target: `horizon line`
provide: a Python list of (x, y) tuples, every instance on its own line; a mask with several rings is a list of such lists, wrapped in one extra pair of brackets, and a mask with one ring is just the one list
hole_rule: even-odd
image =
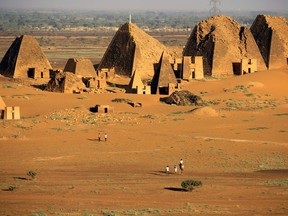
[[(64, 11), (75, 12), (80, 11), (91, 12), (95, 11), (96, 12), (129, 12), (131, 13), (132, 11), (139, 12), (205, 12), (209, 13), (209, 10), (204, 10), (198, 9), (200, 10), (194, 9), (195, 10), (179, 9), (87, 9), (82, 9), (76, 8), (74, 9), (62, 8), (19, 8), (5, 7), (7, 8), (0, 8), (0, 11), (6, 10), (25, 11), (51, 11)], [(257, 10), (241, 9), (243, 10), (237, 9), (233, 10), (229, 9), (224, 9), (226, 10), (220, 10), (220, 12), (268, 12), (279, 13), (281, 12), (288, 13), (288, 9), (278, 10)]]

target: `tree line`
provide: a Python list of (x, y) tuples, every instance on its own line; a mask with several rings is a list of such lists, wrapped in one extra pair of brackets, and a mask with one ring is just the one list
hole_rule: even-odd
[[(185, 11), (168, 11), (164, 12), (158, 11), (115, 11), (111, 12), (107, 11), (76, 11), (54, 10), (47, 11), (41, 10), (36, 11), (34, 10), (0, 10), (0, 33), (2, 34), (6, 32), (15, 32), (23, 30), (35, 29), (44, 30), (57, 30), (59, 31), (68, 28), (77, 28), (81, 27), (86, 28), (95, 28), (104, 26), (107, 27), (118, 27), (128, 21), (130, 13), (132, 16), (132, 22), (136, 24), (141, 28), (152, 29), (169, 28), (182, 29), (193, 28), (198, 23), (204, 19), (206, 19), (212, 15), (207, 12)], [(256, 17), (258, 13), (265, 13), (273, 15), (281, 15), (287, 17), (288, 13), (284, 14), (280, 14), (269, 12), (225, 12), (225, 14), (237, 20), (241, 25), (251, 25)]]

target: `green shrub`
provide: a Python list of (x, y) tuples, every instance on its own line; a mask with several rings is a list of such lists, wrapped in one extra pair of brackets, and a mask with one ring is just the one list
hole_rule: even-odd
[(38, 174), (34, 171), (31, 170), (27, 172), (27, 175), (31, 177), (33, 180), (36, 176)]
[(186, 180), (181, 183), (182, 188), (183, 188), (188, 191), (192, 191), (196, 187), (202, 186), (202, 182), (198, 180)]
[(16, 187), (15, 185), (11, 185), (10, 187), (9, 185), (8, 191), (13, 191), (17, 188)]

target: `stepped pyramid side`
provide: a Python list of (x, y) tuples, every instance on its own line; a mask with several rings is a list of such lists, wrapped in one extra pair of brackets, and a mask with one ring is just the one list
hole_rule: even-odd
[(163, 86), (168, 86), (170, 82), (171, 83), (175, 84), (176, 87), (177, 85), (177, 80), (170, 62), (168, 54), (164, 51), (161, 58), (159, 74), (158, 85), (158, 87)]
[(199, 24), (194, 27), (194, 28), (184, 48), (183, 55), (186, 56), (203, 56), (203, 67), (204, 75), (207, 76), (211, 76), (212, 71), (213, 59), (214, 49), (215, 45), (213, 36), (208, 34), (209, 33), (202, 33), (208, 36), (207, 37), (206, 40), (203, 39), (199, 32), (203, 31), (202, 30), (201, 26)]
[(70, 58), (72, 59), (68, 59), (64, 69), (64, 72), (71, 72), (79, 76), (84, 77), (96, 77), (96, 72), (92, 63), (91, 60), (83, 58)]
[(144, 86), (144, 85), (140, 76), (139, 72), (136, 69), (132, 76), (128, 86), (129, 91), (132, 92), (132, 89), (136, 89), (138, 85), (138, 88), (143, 88)]
[(16, 38), (4, 56), (0, 64), (0, 73), (5, 76), (8, 77), (13, 77), (15, 69), (17, 59), (21, 44), (22, 38), (18, 37), (20, 38)]
[(115, 74), (122, 75), (131, 77), (133, 72), (137, 69), (140, 74), (142, 78), (151, 78), (154, 74), (154, 64), (158, 63), (163, 51), (168, 49), (165, 46), (155, 39), (146, 33), (134, 24), (127, 22), (117, 31), (101, 61), (98, 69), (115, 67)]
[(45, 56), (38, 43), (32, 36), (23, 35), (20, 37), (16, 38), (6, 53), (4, 57), (1, 62), (0, 71), (5, 76), (16, 78), (28, 78), (28, 71), (32, 68), (35, 73), (35, 78), (40, 76), (44, 78), (45, 77), (49, 78), (50, 75), (49, 72), (52, 68), (48, 60)]
[(176, 87), (178, 83), (172, 67), (170, 62), (168, 54), (164, 51), (163, 52), (160, 60), (159, 67), (159, 68), (156, 72), (152, 80), (151, 86), (152, 88), (152, 92), (155, 94), (159, 93), (159, 88), (165, 87), (169, 87), (169, 84), (174, 84)]
[(221, 15), (212, 17), (199, 23), (193, 30), (183, 52), (184, 56), (203, 56), (203, 64), (205, 76), (229, 76), (234, 74), (233, 69), (233, 63), (241, 62), (241, 59), (248, 58), (255, 58), (258, 60), (259, 68), (265, 69), (265, 65), (262, 57), (256, 45), (256, 43), (249, 29), (240, 26), (236, 21), (229, 17)]
[(288, 39), (287, 35), (288, 29), (288, 23), (285, 17), (264, 15), (263, 14), (257, 16), (252, 25), (250, 29), (253, 35), (262, 55), (266, 65), (270, 69), (276, 69), (287, 65), (288, 49)]
[(240, 48), (240, 53), (242, 58), (255, 59), (257, 60), (258, 70), (259, 71), (268, 69), (267, 68), (265, 62), (263, 58), (251, 31), (246, 27), (241, 27), (240, 34), (241, 46), (239, 46)]

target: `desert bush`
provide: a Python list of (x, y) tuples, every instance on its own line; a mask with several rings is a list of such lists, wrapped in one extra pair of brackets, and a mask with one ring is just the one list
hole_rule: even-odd
[(280, 113), (278, 114), (274, 114), (274, 116), (288, 116), (288, 113)]
[(112, 102), (121, 103), (131, 103), (133, 102), (129, 99), (123, 98), (116, 98), (112, 100)]
[(3, 86), (2, 84), (2, 88), (11, 88), (15, 89), (17, 87), (11, 86), (13, 85), (4, 84)]
[(184, 190), (190, 191), (194, 190), (196, 186), (197, 187), (202, 186), (202, 182), (198, 180), (186, 180), (181, 183), (182, 188), (186, 189)]
[(270, 128), (265, 127), (256, 127), (254, 128), (248, 128), (248, 130), (266, 130)]
[(27, 175), (33, 179), (36, 177), (37, 173), (37, 172), (31, 170), (27, 172)]
[(11, 185), (10, 187), (9, 185), (8, 191), (13, 191), (17, 188), (16, 187), (15, 185)]
[(89, 98), (85, 95), (77, 98), (77, 99), (84, 100)]
[(152, 115), (150, 114), (148, 114), (146, 115), (139, 116), (139, 118), (152, 119), (156, 118)]

